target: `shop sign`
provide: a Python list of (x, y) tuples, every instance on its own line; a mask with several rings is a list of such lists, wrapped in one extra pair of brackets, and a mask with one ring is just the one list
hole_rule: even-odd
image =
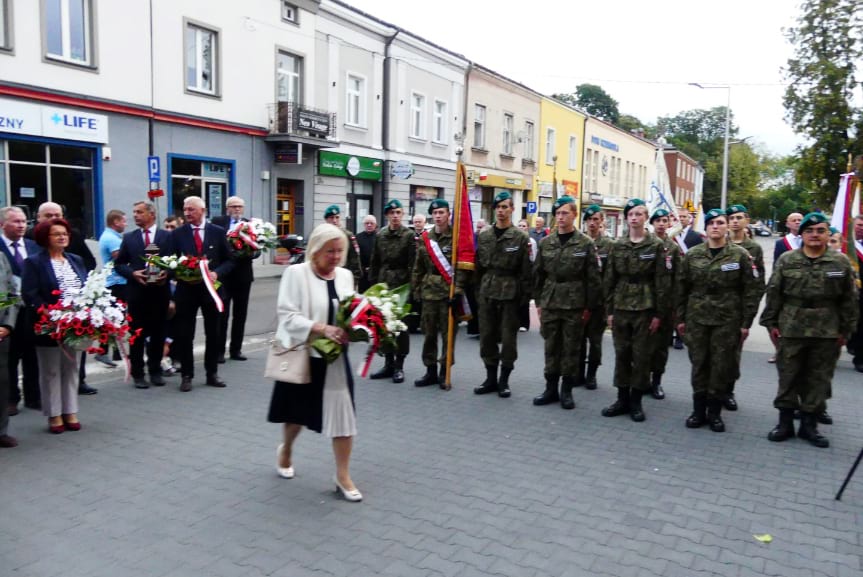
[(599, 138), (598, 136), (591, 136), (591, 143), (613, 151), (618, 152), (619, 150), (619, 145), (611, 141)]
[(0, 99), (0, 132), (101, 143), (107, 143), (109, 128), (108, 117), (83, 111), (6, 99)]
[(280, 164), (301, 164), (302, 150), (302, 143), (289, 143), (281, 143), (274, 148), (275, 163)]
[(623, 207), (625, 203), (624, 199), (616, 197), (602, 197), (602, 204), (608, 206)]
[(401, 160), (393, 163), (391, 170), (391, 175), (393, 178), (406, 179), (410, 178), (415, 173), (411, 161)]
[(579, 184), (577, 181), (561, 180), (564, 188), (565, 194), (575, 198), (578, 196)]
[(359, 156), (354, 156), (328, 151), (319, 151), (319, 161), (318, 174), (323, 175), (349, 177), (365, 180), (380, 181), (382, 177), (383, 162), (377, 159)]
[(229, 165), (216, 163), (204, 162), (203, 165), (202, 176), (205, 178), (211, 178), (226, 179), (228, 176)]
[(323, 113), (307, 109), (302, 107), (298, 107), (297, 112), (297, 125), (298, 129), (325, 136), (329, 134), (330, 130), (330, 114)]

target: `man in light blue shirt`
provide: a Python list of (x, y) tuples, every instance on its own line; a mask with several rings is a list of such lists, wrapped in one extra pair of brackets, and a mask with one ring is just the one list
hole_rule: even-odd
[[(99, 239), (99, 249), (103, 268), (113, 263), (119, 251), (122, 240), (122, 235), (126, 227), (127, 221), (124, 211), (113, 209), (106, 214), (106, 227)], [(126, 301), (125, 288), (127, 280), (116, 272), (113, 268), (106, 280), (106, 286), (111, 292), (115, 298)], [(111, 367), (117, 367), (116, 363), (106, 354), (95, 355), (96, 360)], [(119, 350), (114, 350), (114, 360), (120, 360)]]

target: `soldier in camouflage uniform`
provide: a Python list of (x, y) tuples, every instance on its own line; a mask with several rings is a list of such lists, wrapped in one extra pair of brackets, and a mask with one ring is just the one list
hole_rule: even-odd
[(779, 423), (768, 435), (769, 440), (779, 442), (794, 436), (793, 414), (798, 407), (801, 412), (801, 422), (797, 435), (818, 447), (829, 447), (829, 441), (818, 432), (815, 412), (825, 403), (838, 356), (836, 349), (843, 347), (856, 325), (859, 313), (854, 272), (847, 258), (827, 248), (829, 236), (829, 221), (822, 213), (808, 213), (801, 222), (798, 232), (802, 237), (802, 248), (784, 252), (775, 264), (767, 290), (767, 302), (760, 321), (778, 342), (777, 361), (779, 384), (774, 406), (780, 411)]
[[(763, 250), (760, 245), (746, 234), (750, 220), (746, 207), (740, 204), (735, 204), (727, 208), (729, 236), (731, 242), (745, 249), (751, 256), (755, 265), (755, 271), (762, 288), (763, 293), (766, 280)], [(731, 411), (736, 411), (738, 407), (734, 394), (735, 385), (740, 376), (740, 366), (743, 342), (742, 341), (737, 354), (735, 366), (737, 370), (735, 378), (731, 385), (724, 402), (724, 409)]]
[(692, 367), (693, 411), (686, 421), (687, 428), (699, 428), (707, 422), (713, 432), (722, 432), (726, 429), (720, 415), (724, 400), (738, 370), (740, 344), (747, 338), (763, 292), (763, 285), (758, 278), (753, 259), (748, 252), (727, 240), (728, 218), (722, 209), (711, 209), (704, 214), (707, 242), (691, 247), (684, 258), (677, 279), (677, 330), (686, 342)]
[[(557, 228), (540, 241), (534, 268), (534, 293), (541, 324), (540, 332), (545, 341), (545, 391), (533, 400), (533, 405), (545, 405), (559, 401), (564, 410), (576, 407), (571, 394), (580, 370), (580, 353), (585, 325), (602, 294), (602, 283), (594, 245), (588, 236), (576, 230), (577, 211), (575, 201), (571, 196), (562, 196), (553, 204), (552, 211), (557, 221)], [(562, 377), (559, 394), (558, 382)]]
[[(386, 203), (383, 211), (389, 223), (378, 232), (372, 254), (368, 275), (370, 284), (385, 283), (391, 290), (410, 283), (416, 251), (416, 243), (413, 232), (402, 224), (403, 210), (401, 202), (394, 199)], [(385, 364), (380, 370), (370, 375), (370, 379), (380, 379), (392, 377), (394, 383), (404, 382), (403, 366), (405, 357), (409, 354), (410, 344), (408, 331), (403, 331), (396, 338), (396, 352), (385, 354)]]
[[(496, 392), (502, 398), (510, 398), (509, 378), (517, 358), (517, 340), (519, 325), (519, 305), (529, 301), (531, 297), (531, 271), (528, 236), (512, 224), (513, 202), (510, 192), (501, 192), (494, 197), (493, 203), (496, 219), (494, 225), (483, 230), (479, 235), (476, 258), (477, 298), (480, 309), (480, 353), (486, 368), (487, 377), (483, 383), (474, 389), (474, 394), (485, 394)], [(498, 378), (498, 364), (500, 364), (500, 375)]]
[[(437, 384), (445, 389), (446, 359), (448, 328), (451, 306), (449, 293), (451, 281), (453, 277), (452, 260), (454, 246), (452, 229), (450, 225), (450, 211), (448, 202), (443, 199), (435, 199), (430, 205), (429, 209), (434, 225), (433, 229), (424, 232), (419, 242), (411, 283), (415, 300), (423, 303), (421, 322), (424, 336), (422, 359), (427, 373), (414, 383), (417, 388)], [(455, 293), (459, 297), (463, 295), (469, 272), (457, 268), (454, 275), (456, 284)], [(438, 348), (438, 338), (441, 343), (440, 354)], [(456, 322), (454, 337), (458, 329)]]
[[(669, 348), (672, 343), (674, 329), (673, 314), (663, 318), (654, 343), (656, 347), (651, 362), (651, 396), (658, 400), (664, 399), (665, 395), (661, 382), (667, 365)], [(674, 287), (675, 277), (681, 265), (680, 247), (667, 233), (670, 223), (670, 212), (664, 209), (657, 209), (649, 219), (654, 228), (654, 234), (662, 241), (665, 251), (664, 257), (667, 269), (670, 265), (672, 287)]]
[(346, 235), (347, 243), (346, 249), (347, 253), (345, 268), (349, 269), (353, 273), (354, 277), (355, 287), (357, 286), (362, 276), (362, 270), (359, 245), (354, 234), (341, 227), (340, 207), (334, 203), (325, 209), (324, 218), (326, 222), (342, 229)]
[(643, 394), (650, 389), (649, 375), (651, 358), (654, 348), (652, 341), (661, 325), (661, 320), (669, 314), (672, 299), (671, 270), (665, 259), (665, 249), (661, 241), (645, 229), (648, 215), (644, 200), (632, 199), (625, 204), (624, 213), (629, 228), (628, 236), (615, 242), (609, 255), (605, 276), (605, 295), (608, 324), (612, 329), (616, 356), (615, 361), (614, 384), (618, 391), (618, 400), (601, 411), (603, 416), (610, 417), (627, 414), (636, 422), (645, 421), (645, 416), (641, 402)]
[[(600, 296), (595, 302), (595, 308), (591, 309), (588, 322), (585, 328), (580, 354), (581, 362), (579, 376), (576, 386), (584, 384), (586, 389), (594, 391), (597, 387), (596, 373), (602, 358), (602, 342), (607, 324), (607, 317), (604, 304), (604, 297)], [(606, 267), (607, 260), (613, 241), (604, 234), (604, 214), (599, 205), (594, 204), (584, 210), (583, 219), (587, 226), (587, 234), (595, 245), (600, 273), (603, 274)]]

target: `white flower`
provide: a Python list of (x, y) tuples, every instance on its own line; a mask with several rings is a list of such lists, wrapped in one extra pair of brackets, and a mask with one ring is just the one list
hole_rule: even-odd
[(178, 265), (178, 262), (174, 261), (171, 261), (168, 265), (170, 269), (176, 269)]

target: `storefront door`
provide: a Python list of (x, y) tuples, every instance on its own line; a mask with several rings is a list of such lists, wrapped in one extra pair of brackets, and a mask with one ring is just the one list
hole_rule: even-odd
[(219, 182), (204, 180), (204, 189), (206, 193), (205, 199), (207, 214), (212, 216), (223, 215), (227, 190), (227, 183), (223, 181)]

